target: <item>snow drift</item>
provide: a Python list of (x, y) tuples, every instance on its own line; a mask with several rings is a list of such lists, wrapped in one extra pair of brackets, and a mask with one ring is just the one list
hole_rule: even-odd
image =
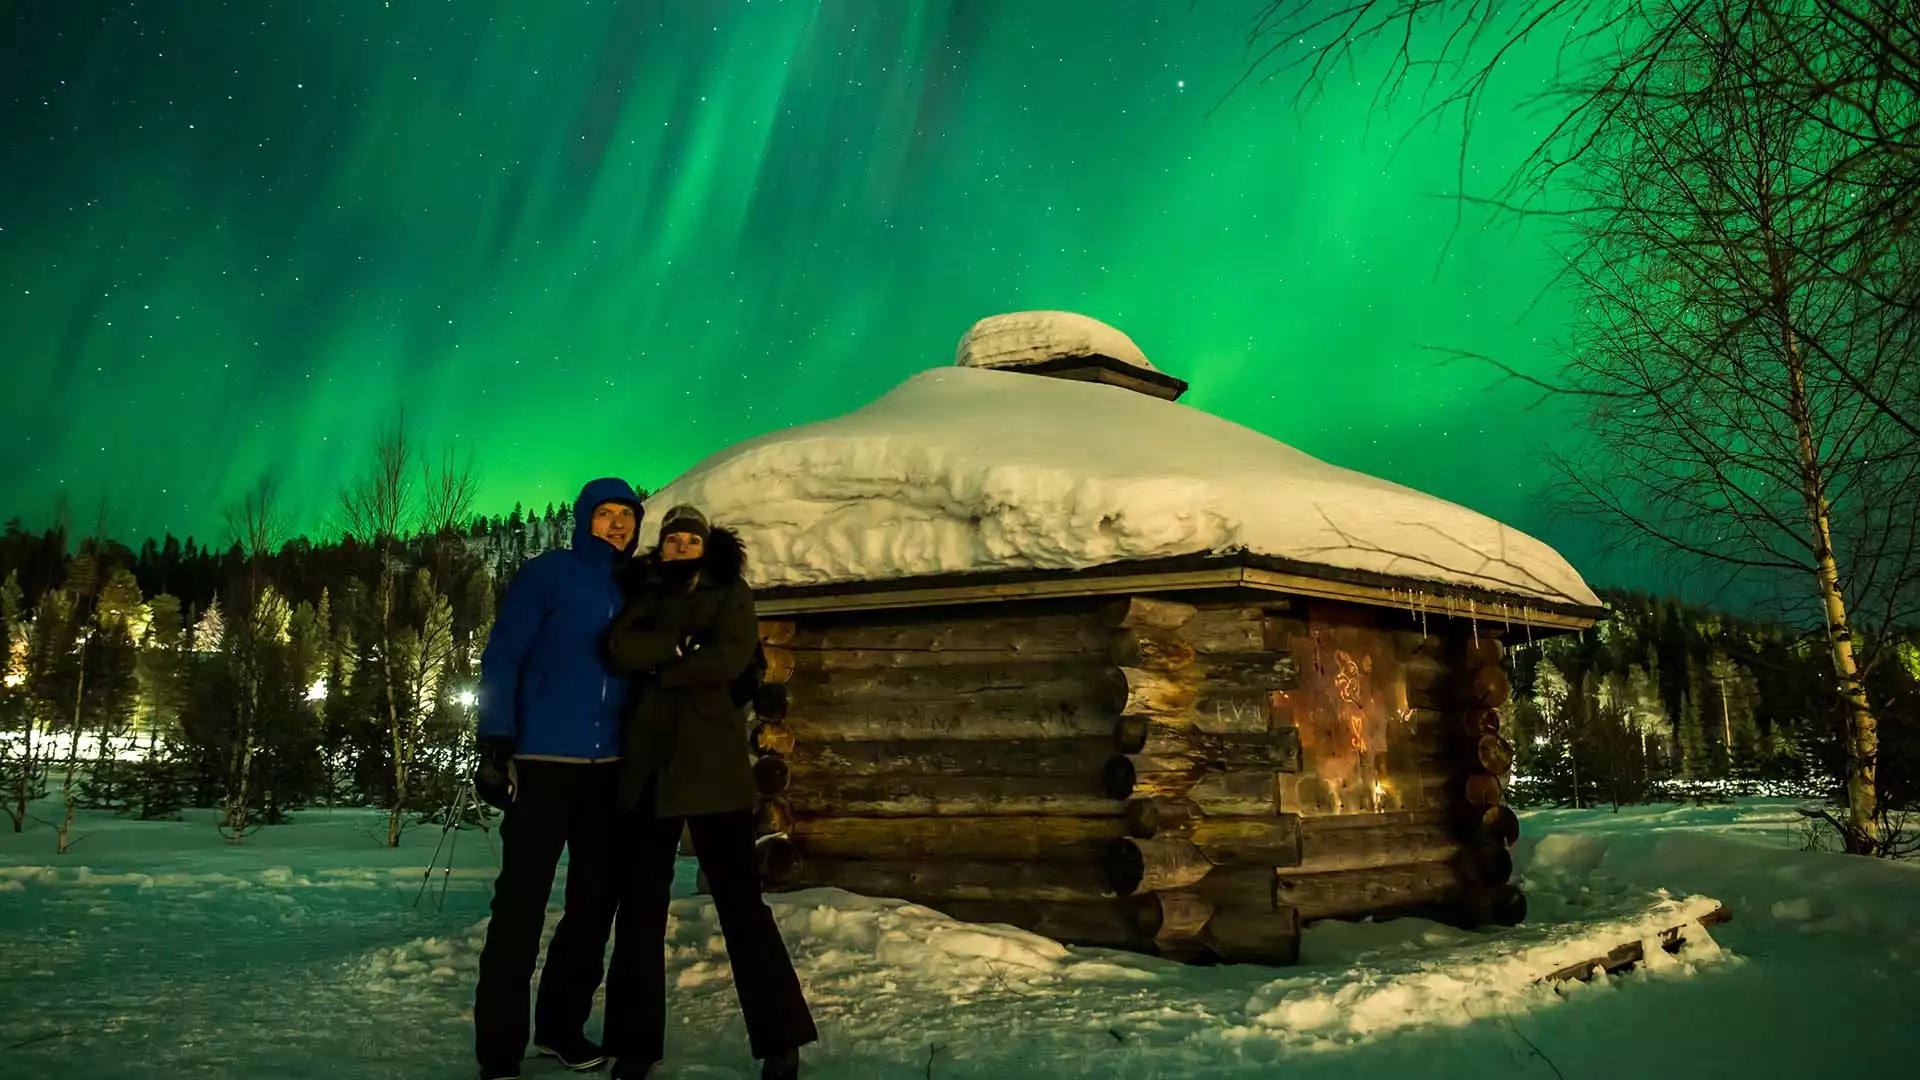
[[(1329, 567), (1489, 589), (1517, 597), (1597, 606), (1598, 600), (1576, 571), (1549, 546), (1481, 514), (1399, 485), (1323, 462), (1253, 430), (1195, 409), (1112, 386), (958, 365), (918, 373), (870, 405), (833, 419), (771, 433), (713, 454), (653, 497), (657, 506), (691, 502), (748, 537), (753, 551), (752, 583), (757, 587), (833, 583), (997, 569), (1077, 569), (1126, 560), (1241, 550)], [(649, 516), (642, 542), (657, 537), (658, 516)]]

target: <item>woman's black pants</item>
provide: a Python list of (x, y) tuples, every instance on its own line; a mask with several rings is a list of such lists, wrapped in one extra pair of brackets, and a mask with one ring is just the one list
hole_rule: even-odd
[(613, 954), (607, 978), (604, 1050), (611, 1056), (652, 1062), (663, 1058), (666, 1015), (665, 935), (678, 846), (683, 826), (688, 830), (715, 904), (753, 1057), (763, 1059), (817, 1040), (817, 1031), (780, 931), (762, 896), (756, 856), (753, 818), (750, 811), (678, 817), (655, 817), (650, 811), (654, 801), (650, 789), (639, 799), (639, 809), (622, 814), (615, 833), (620, 893)]

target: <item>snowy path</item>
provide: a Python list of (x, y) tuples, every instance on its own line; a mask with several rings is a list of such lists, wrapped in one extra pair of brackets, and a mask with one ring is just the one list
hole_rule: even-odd
[[(1554, 1077), (1529, 1040), (1569, 1079), (1666, 1074), (1762, 1078), (1900, 1074), (1920, 1048), (1903, 1003), (1920, 999), (1920, 870), (1794, 851), (1790, 810), (1778, 803), (1706, 810), (1531, 815), (1520, 854), (1537, 918), (1522, 934), (1480, 938), (1415, 920), (1311, 929), (1303, 967), (1190, 969), (1124, 954), (1062, 949), (1019, 932), (959, 924), (924, 910), (824, 890), (774, 899), (824, 1032), (807, 1056), (811, 1077), (925, 1078), (969, 1077), (1301, 1077), (1374, 1075)], [(207, 825), (100, 821), (70, 857), (53, 859), (45, 830), (0, 838), (0, 1076), (30, 1080), (134, 1076), (468, 1078), (468, 1008), (492, 861), (477, 834), (466, 833), (444, 913), (410, 907), (438, 828), (417, 828), (397, 853), (376, 846), (366, 815), (314, 813), (232, 850)], [(1562, 923), (1590, 927), (1646, 907), (1655, 888), (1710, 895), (1734, 907), (1737, 921), (1714, 931), (1719, 943), (1656, 969), (1569, 993), (1495, 994), (1514, 961), (1512, 948)], [(676, 904), (670, 967), (675, 1022), (666, 1077), (754, 1077), (709, 907), (690, 898)]]

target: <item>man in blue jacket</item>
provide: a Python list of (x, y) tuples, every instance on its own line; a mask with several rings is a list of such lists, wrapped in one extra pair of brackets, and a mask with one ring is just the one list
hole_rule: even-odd
[(606, 1059), (583, 1032), (603, 973), (605, 951), (617, 907), (612, 832), (628, 682), (605, 665), (603, 637), (623, 601), (616, 575), (634, 552), (643, 506), (635, 490), (623, 480), (605, 478), (587, 483), (575, 503), (571, 549), (545, 553), (527, 563), (510, 582), (482, 657), (478, 706), (481, 761), (474, 780), (481, 796), (504, 809), (502, 862), (481, 957), (474, 1015), (481, 1080), (518, 1078), (529, 1033), (529, 987), (557, 865), (564, 848), (569, 856), (564, 913), (550, 943), (534, 1012), (535, 1049), (574, 1070), (597, 1069)]

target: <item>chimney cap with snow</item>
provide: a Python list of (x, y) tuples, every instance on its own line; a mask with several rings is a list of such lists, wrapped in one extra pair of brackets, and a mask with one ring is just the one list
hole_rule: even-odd
[(1002, 369), (1072, 380), (1105, 383), (1164, 400), (1176, 400), (1188, 389), (1188, 383), (1158, 370), (1126, 333), (1088, 316), (1062, 311), (1029, 311), (995, 315), (977, 321), (962, 338), (956, 355), (955, 366)]

